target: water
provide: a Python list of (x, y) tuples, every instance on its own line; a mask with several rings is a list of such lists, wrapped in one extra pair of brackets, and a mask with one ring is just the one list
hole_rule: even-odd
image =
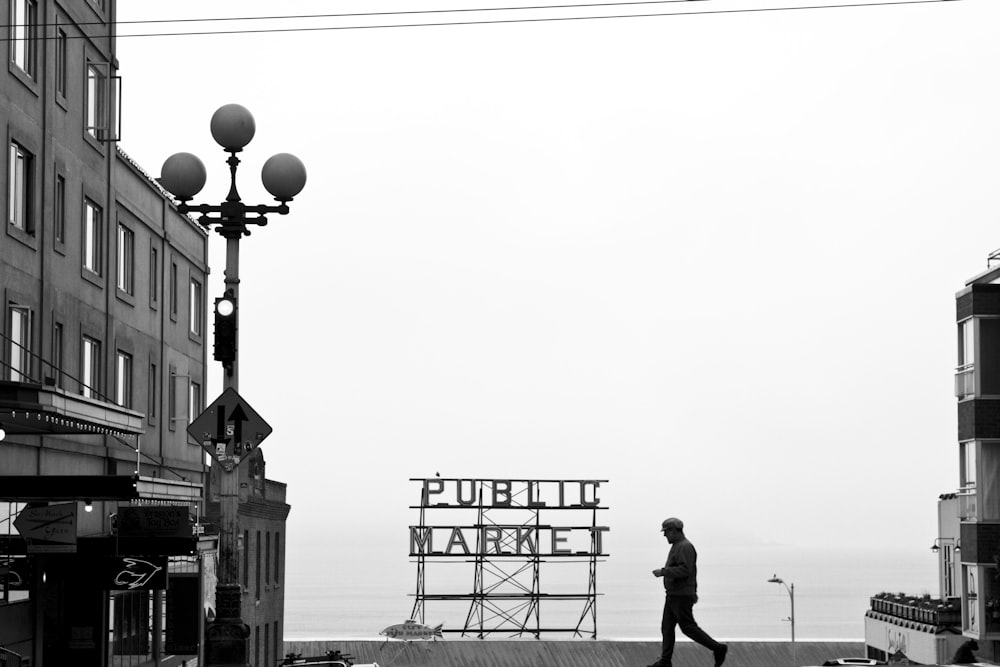
[[(864, 640), (864, 616), (871, 595), (884, 591), (938, 595), (936, 559), (924, 550), (870, 552), (857, 547), (811, 548), (759, 546), (751, 547), (699, 547), (699, 602), (694, 611), (700, 625), (718, 639), (789, 639), (791, 596), (784, 586), (766, 581), (775, 573), (794, 588), (796, 638), (802, 640)], [(397, 550), (343, 545), (289, 549), (286, 577), (285, 640), (377, 638), (380, 629), (409, 618), (413, 607), (417, 566)], [(644, 555), (614, 554), (597, 568), (597, 630), (599, 639), (658, 639), (663, 597), (660, 582), (650, 572), (662, 564)], [(429, 563), (426, 570), (426, 593), (463, 593), (472, 591), (471, 566)], [(586, 567), (542, 564), (542, 588), (544, 592), (586, 592)], [(425, 619), (429, 624), (444, 623), (446, 628), (461, 628), (468, 612), (467, 603), (426, 602)], [(583, 603), (542, 602), (542, 625), (576, 625)]]

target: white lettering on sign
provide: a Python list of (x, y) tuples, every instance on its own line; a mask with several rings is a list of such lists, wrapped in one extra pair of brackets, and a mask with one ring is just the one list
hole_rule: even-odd
[(468, 507), (477, 506), (507, 508), (595, 508), (600, 506), (598, 492), (601, 481), (597, 480), (528, 480), (506, 479), (485, 480), (479, 479), (452, 479), (435, 478), (422, 480), (421, 504), (425, 507)]
[[(578, 527), (542, 527), (511, 525), (491, 525), (487, 526), (410, 526), (410, 555), (468, 555), (491, 556), (590, 555), (603, 553), (603, 534), (611, 529), (606, 526)], [(474, 554), (469, 544), (478, 545), (478, 550)], [(542, 544), (548, 548), (543, 554), (540, 550)], [(435, 542), (443, 547), (435, 550)], [(546, 532), (547, 539), (541, 539)]]

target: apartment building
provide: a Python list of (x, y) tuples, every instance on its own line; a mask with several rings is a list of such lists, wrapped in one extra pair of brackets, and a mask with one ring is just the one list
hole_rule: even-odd
[(208, 234), (188, 217), (178, 214), (168, 195), (118, 147), (117, 78), (113, 0), (8, 0), (6, 68), (0, 75), (0, 117), (7, 145), (6, 159), (0, 160), (0, 199), (7, 216), (0, 237), (0, 272), (2, 288), (0, 374), (0, 644), (6, 664), (59, 665), (113, 665), (170, 664), (198, 654), (215, 537), (197, 534), (208, 470), (201, 447), (188, 440), (186, 423), (202, 407), (208, 344), (205, 316)]

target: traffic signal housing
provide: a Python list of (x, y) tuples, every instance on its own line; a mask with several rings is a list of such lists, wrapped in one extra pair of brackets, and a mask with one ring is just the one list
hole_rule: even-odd
[(232, 365), (236, 358), (237, 348), (237, 302), (228, 290), (225, 296), (215, 299), (214, 318), (215, 322), (214, 343), (214, 359), (223, 363), (227, 370), (231, 370)]

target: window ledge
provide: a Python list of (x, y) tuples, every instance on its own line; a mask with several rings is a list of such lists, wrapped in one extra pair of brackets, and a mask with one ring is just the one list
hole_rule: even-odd
[(82, 277), (87, 281), (98, 287), (103, 289), (104, 285), (104, 280), (102, 276), (83, 266), (82, 271)]
[(39, 85), (35, 78), (34, 78), (26, 72), (18, 65), (9, 59), (8, 62), (8, 68), (11, 74), (17, 79), (37, 97), (39, 96)]
[(134, 308), (135, 306), (135, 299), (134, 295), (127, 292), (116, 286), (116, 296), (118, 300), (125, 303)]
[(6, 223), (7, 235), (33, 250), (37, 250), (38, 241), (33, 233), (24, 230), (8, 222)]
[(84, 127), (83, 134), (85, 141), (101, 154), (105, 154), (105, 145), (88, 130)]

